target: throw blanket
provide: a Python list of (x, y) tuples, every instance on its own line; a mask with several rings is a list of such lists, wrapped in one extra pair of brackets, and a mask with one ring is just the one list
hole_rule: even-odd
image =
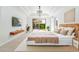
[(54, 43), (58, 44), (59, 43), (59, 39), (56, 35), (52, 34), (53, 35), (31, 35), (28, 37), (28, 41), (35, 41), (35, 43)]

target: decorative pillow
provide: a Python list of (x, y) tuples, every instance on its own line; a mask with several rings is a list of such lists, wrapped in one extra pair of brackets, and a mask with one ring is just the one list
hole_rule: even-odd
[(63, 27), (65, 28), (63, 29), (68, 31), (67, 34), (68, 35), (72, 35), (73, 31), (74, 33), (75, 28), (69, 27)]
[(76, 28), (70, 28), (68, 31), (67, 35), (72, 35), (72, 34), (75, 29)]
[(75, 33), (73, 31), (72, 36), (75, 36)]
[(61, 29), (56, 29), (55, 31), (56, 33), (60, 33)]
[(60, 34), (67, 35), (67, 33), (68, 31), (63, 29), (63, 30), (60, 31)]

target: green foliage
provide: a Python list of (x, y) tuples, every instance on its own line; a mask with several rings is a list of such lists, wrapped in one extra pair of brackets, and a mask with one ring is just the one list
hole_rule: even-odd
[(45, 29), (45, 24), (40, 24), (40, 29)]
[(47, 29), (49, 29), (49, 26), (47, 26)]

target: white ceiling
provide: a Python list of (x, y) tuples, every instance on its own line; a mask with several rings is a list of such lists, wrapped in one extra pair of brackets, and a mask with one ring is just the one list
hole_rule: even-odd
[[(62, 14), (68, 10), (74, 8), (73, 6), (68, 7), (70, 6), (41, 6), (41, 10), (44, 11), (42, 12), (48, 14), (50, 16), (56, 16), (60, 14)], [(37, 9), (38, 11), (38, 6), (22, 6), (19, 8), (22, 8), (25, 13), (29, 16), (35, 13), (36, 13)]]

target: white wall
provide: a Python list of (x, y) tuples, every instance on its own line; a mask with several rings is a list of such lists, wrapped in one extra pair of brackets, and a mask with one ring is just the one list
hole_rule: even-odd
[(27, 23), (29, 27), (30, 25), (30, 31), (32, 31), (32, 17), (30, 16), (27, 17)]
[(51, 19), (50, 18), (46, 18), (46, 28), (47, 26), (51, 27)]
[[(0, 26), (1, 24), (0, 29), (0, 34), (1, 32), (0, 37), (0, 43), (2, 43), (8, 40), (10, 40), (9, 32), (10, 33), (12, 31), (14, 31), (18, 29), (23, 28), (24, 29), (26, 25), (26, 15), (24, 14), (15, 7), (0, 7)], [(20, 27), (12, 27), (12, 16), (14, 16), (20, 18), (22, 21), (22, 26)]]
[(54, 31), (55, 26), (54, 25), (54, 18), (52, 16), (51, 21), (51, 27), (50, 25), (51, 31)]
[(1, 6), (0, 9), (0, 44), (2, 40), (2, 32), (3, 28), (2, 30), (2, 24), (1, 13)]

